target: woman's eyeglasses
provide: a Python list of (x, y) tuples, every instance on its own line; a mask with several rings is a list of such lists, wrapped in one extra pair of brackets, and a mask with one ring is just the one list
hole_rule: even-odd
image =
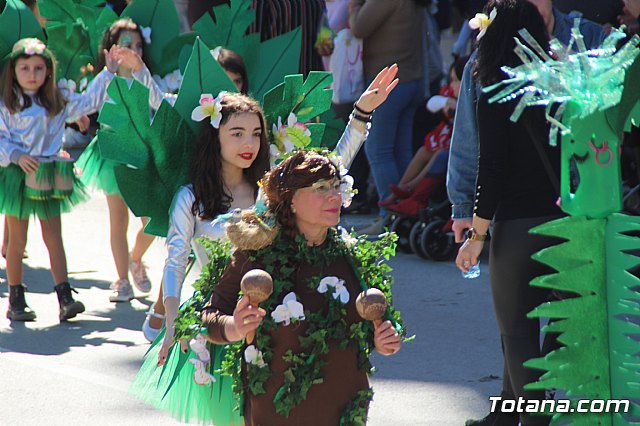
[(321, 194), (326, 194), (333, 190), (334, 191), (341, 192), (342, 181), (338, 179), (330, 179), (332, 180), (321, 179), (309, 186), (314, 192)]

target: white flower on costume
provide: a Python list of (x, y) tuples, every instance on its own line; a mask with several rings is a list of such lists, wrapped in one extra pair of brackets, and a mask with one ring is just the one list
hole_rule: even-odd
[(346, 174), (344, 175), (341, 174), (342, 178), (341, 180), (340, 189), (342, 200), (342, 204), (346, 209), (351, 203), (355, 194), (354, 189), (353, 191), (354, 180), (351, 176)]
[(24, 44), (24, 53), (27, 55), (42, 55), (46, 48), (45, 44), (37, 38), (32, 38), (27, 40)]
[(296, 293), (290, 291), (284, 298), (282, 304), (277, 306), (275, 310), (270, 314), (276, 323), (283, 323), (286, 327), (290, 324), (292, 320), (304, 320), (305, 318), (303, 305), (297, 301)]
[(189, 360), (194, 366), (194, 380), (198, 385), (205, 386), (211, 383), (216, 381), (215, 377), (206, 371), (205, 367), (205, 363), (204, 363), (198, 359), (190, 358)]
[(345, 285), (345, 281), (334, 276), (327, 276), (320, 281), (317, 291), (320, 293), (326, 293), (330, 287), (334, 289), (332, 295), (334, 299), (338, 299), (344, 304), (348, 303), (350, 296), (348, 290)]
[(140, 29), (144, 40), (147, 45), (151, 44), (151, 36), (152, 28), (150, 27), (146, 27), (140, 26)]
[(338, 228), (339, 232), (340, 230), (341, 235), (340, 237), (348, 248), (352, 247), (356, 245), (358, 241), (358, 239), (351, 234), (344, 228), (340, 226)]
[(199, 360), (205, 364), (210, 362), (210, 355), (209, 351), (206, 346), (206, 339), (202, 334), (198, 334), (196, 337), (190, 340), (189, 345), (192, 351), (197, 355)]
[(280, 158), (284, 158), (296, 148), (300, 149), (308, 146), (311, 142), (311, 133), (309, 129), (305, 124), (298, 121), (297, 117), (294, 113), (290, 113), (287, 119), (287, 125), (282, 124), (282, 118), (278, 117), (277, 124), (272, 125), (273, 142), (270, 149), (271, 157)]
[(191, 118), (195, 121), (201, 121), (208, 117), (211, 119), (211, 126), (215, 128), (219, 128), (222, 117), (221, 110), (222, 112), (222, 101), (226, 92), (222, 92), (215, 98), (210, 94), (202, 94), (199, 103), (200, 105), (195, 108), (192, 112)]
[(249, 364), (255, 365), (259, 367), (262, 367), (266, 365), (264, 361), (262, 352), (253, 345), (249, 345), (245, 350), (244, 355), (245, 361)]
[(481, 13), (477, 13), (474, 18), (469, 21), (469, 27), (474, 30), (480, 30), (476, 40), (479, 40), (483, 37), (487, 30), (490, 25), (493, 21), (497, 15), (497, 11), (494, 7), (487, 18), (486, 14)]

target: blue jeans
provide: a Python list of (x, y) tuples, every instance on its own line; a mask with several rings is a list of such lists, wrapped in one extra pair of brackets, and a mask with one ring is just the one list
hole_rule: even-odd
[[(397, 184), (412, 159), (412, 133), (414, 116), (418, 107), (423, 100), (423, 84), (422, 80), (399, 84), (391, 93), (388, 98), (373, 114), (371, 130), (365, 144), (365, 149), (380, 201), (391, 195), (390, 185)], [(386, 215), (385, 211), (381, 209), (380, 215)]]

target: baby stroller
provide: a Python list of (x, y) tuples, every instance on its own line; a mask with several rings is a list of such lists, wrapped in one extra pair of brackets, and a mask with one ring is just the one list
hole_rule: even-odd
[(408, 215), (393, 213), (388, 217), (388, 226), (390, 231), (395, 232), (398, 236), (398, 250), (408, 253), (414, 253), (425, 259), (432, 259), (438, 261), (443, 261), (451, 259), (457, 247), (452, 229), (451, 210), (451, 205), (446, 195), (445, 179), (431, 179), (431, 192), (428, 196), (427, 206), (416, 215)]

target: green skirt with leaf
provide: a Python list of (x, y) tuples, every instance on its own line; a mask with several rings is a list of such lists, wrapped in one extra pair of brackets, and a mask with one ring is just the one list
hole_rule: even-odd
[(188, 359), (197, 359), (197, 355), (189, 348), (186, 354), (181, 352), (179, 343), (174, 344), (168, 354), (166, 364), (162, 367), (157, 367), (158, 354), (163, 342), (165, 331), (163, 330), (152, 344), (145, 356), (145, 360), (142, 366), (130, 388), (130, 392), (147, 403), (170, 414), (181, 422), (204, 424), (212, 424), (216, 426), (244, 425), (244, 421), (240, 411), (235, 408), (240, 404), (232, 389), (232, 378), (217, 373), (225, 356), (227, 346), (207, 343), (211, 359), (208, 371), (216, 380), (206, 385), (198, 385), (194, 379), (195, 367)]
[(106, 159), (101, 155), (98, 142), (98, 137), (94, 138), (84, 151), (77, 161), (77, 167), (82, 171), (81, 180), (83, 184), (90, 188), (99, 190), (109, 195), (121, 195), (115, 178), (114, 167), (119, 163)]
[(58, 216), (71, 210), (72, 206), (84, 201), (88, 198), (85, 188), (75, 174), (72, 161), (48, 162), (41, 161), (38, 171), (30, 177), (18, 166), (13, 164), (6, 167), (0, 167), (0, 214), (16, 217), (22, 220), (27, 219), (33, 214), (43, 221)]

